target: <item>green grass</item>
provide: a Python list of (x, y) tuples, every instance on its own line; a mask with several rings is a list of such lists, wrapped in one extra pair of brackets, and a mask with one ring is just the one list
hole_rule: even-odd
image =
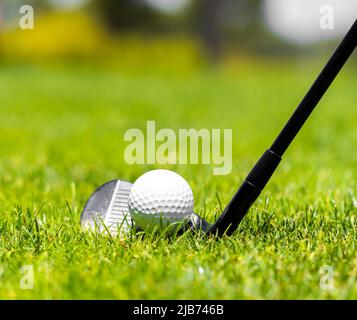
[[(357, 298), (356, 197), (357, 130), (356, 121), (356, 66), (350, 65), (343, 71), (287, 153), (281, 165), (264, 192), (232, 237), (215, 240), (189, 234), (174, 240), (161, 237), (124, 240), (89, 234), (79, 230), (80, 212), (87, 198), (96, 187), (110, 179), (121, 178), (133, 181), (147, 170), (157, 166), (126, 165), (123, 158), (125, 130), (135, 127), (144, 129), (147, 120), (156, 120), (157, 128), (233, 128), (233, 172), (226, 176), (212, 176), (212, 166), (192, 165), (165, 166), (182, 174), (191, 185), (195, 196), (195, 211), (211, 221), (220, 211), (219, 199), (225, 205), (257, 158), (271, 142), (316, 75), (322, 64), (301, 65), (252, 63), (230, 71), (199, 68), (184, 72), (136, 70), (72, 68), (68, 67), (2, 66), (0, 74), (0, 299), (32, 298), (41, 299), (83, 298), (116, 299), (246, 299), (292, 299)], [(23, 265), (32, 265), (34, 272), (34, 290), (23, 290), (20, 286)], [(324, 266), (332, 266), (334, 284), (331, 290), (321, 288)]]

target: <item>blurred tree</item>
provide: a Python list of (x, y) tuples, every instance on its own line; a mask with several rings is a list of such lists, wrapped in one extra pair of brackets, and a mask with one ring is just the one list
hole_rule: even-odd
[(262, 20), (262, 0), (190, 0), (185, 10), (181, 10), (175, 14), (159, 11), (153, 4), (153, 0), (91, 0), (96, 12), (101, 14), (105, 23), (112, 32), (134, 30), (146, 31), (153, 34), (173, 32), (187, 32), (196, 34), (201, 40), (205, 52), (208, 58), (214, 62), (220, 59), (224, 49), (229, 48), (242, 51), (266, 51), (270, 50), (273, 39), (265, 29)]
[(191, 7), (191, 17), (196, 31), (199, 35), (207, 51), (208, 55), (213, 61), (218, 60), (222, 52), (222, 47), (228, 43), (229, 46), (235, 45), (235, 43), (242, 43), (256, 40), (262, 30), (261, 23), (261, 6), (262, 0), (193, 0)]
[(195, 16), (196, 24), (198, 28), (198, 32), (207, 51), (209, 56), (212, 60), (216, 60), (221, 56), (222, 37), (221, 28), (219, 18), (220, 10), (223, 4), (224, 0), (196, 0), (194, 4)]
[(176, 15), (169, 15), (159, 11), (152, 5), (154, 0), (150, 1), (144, 0), (92, 0), (93, 5), (97, 12), (100, 12), (105, 22), (113, 32), (124, 30), (137, 30), (154, 31), (157, 33), (164, 33), (170, 30), (183, 30), (196, 33), (202, 41), (204, 47), (208, 57), (214, 62), (219, 59), (225, 46), (233, 47), (237, 45), (241, 46), (242, 44), (254, 46), (253, 42), (259, 42), (259, 38), (264, 40), (264, 34), (261, 21), (262, 13), (261, 6), (262, 0), (191, 0), (188, 6), (188, 10), (183, 10)]
[(104, 21), (110, 29), (115, 32), (116, 31), (123, 30), (138, 29), (149, 26), (154, 24), (158, 16), (157, 12), (144, 1), (142, 0), (99, 0), (94, 2), (94, 6), (101, 13), (104, 18)]

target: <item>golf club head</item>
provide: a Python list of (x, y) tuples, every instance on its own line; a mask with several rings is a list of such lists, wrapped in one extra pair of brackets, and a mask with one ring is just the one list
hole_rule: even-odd
[(106, 230), (112, 235), (117, 235), (118, 231), (122, 234), (126, 233), (132, 229), (133, 225), (129, 212), (128, 204), (128, 200), (132, 184), (129, 182), (122, 180), (112, 180), (98, 187), (92, 194), (85, 205), (80, 218), (81, 225), (84, 229), (88, 229), (92, 231), (102, 232)]
[[(133, 224), (129, 211), (128, 202), (131, 189), (132, 183), (122, 180), (112, 180), (102, 185), (95, 190), (87, 201), (81, 214), (80, 221), (82, 228), (100, 233), (105, 231), (109, 232), (112, 236), (116, 236), (118, 232), (123, 235), (134, 229), (139, 232), (141, 230)], [(189, 229), (196, 231), (201, 230), (205, 232), (208, 231), (211, 225), (195, 213), (192, 214), (186, 225), (183, 229), (183, 231)]]

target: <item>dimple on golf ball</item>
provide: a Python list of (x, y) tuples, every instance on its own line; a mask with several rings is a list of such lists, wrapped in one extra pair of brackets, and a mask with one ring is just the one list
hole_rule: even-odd
[(173, 223), (180, 223), (188, 219), (193, 214), (194, 199), (192, 191), (189, 185), (183, 177), (172, 171), (160, 169), (150, 171), (138, 178), (133, 185), (129, 197), (129, 211), (137, 226), (144, 230), (148, 228), (152, 228), (156, 226), (165, 227)]

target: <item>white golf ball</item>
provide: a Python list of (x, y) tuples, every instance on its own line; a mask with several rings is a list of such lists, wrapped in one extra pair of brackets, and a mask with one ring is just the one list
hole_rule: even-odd
[(194, 200), (192, 191), (189, 185), (183, 177), (172, 171), (159, 169), (150, 171), (138, 178), (133, 185), (129, 197), (129, 211), (136, 224), (142, 229), (151, 229), (156, 226), (165, 227), (173, 223), (181, 223), (190, 217), (193, 212)]

